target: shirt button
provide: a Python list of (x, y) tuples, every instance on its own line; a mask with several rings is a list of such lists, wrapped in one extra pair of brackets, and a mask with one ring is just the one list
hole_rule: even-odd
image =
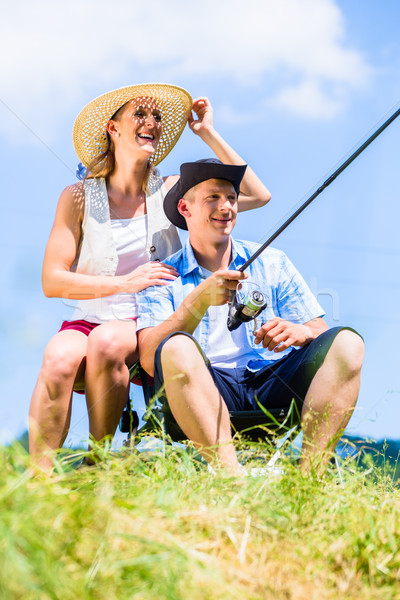
[(150, 252), (153, 253), (157, 250), (156, 249), (155, 246), (151, 246), (150, 248)]

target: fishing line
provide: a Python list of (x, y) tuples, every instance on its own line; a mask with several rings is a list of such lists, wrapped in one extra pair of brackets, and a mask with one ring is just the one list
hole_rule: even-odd
[(0, 103), (2, 103), (5, 108), (33, 135), (53, 156), (57, 158), (59, 162), (65, 166), (73, 175), (74, 173), (69, 166), (50, 146), (30, 127), (2, 98), (0, 98)]

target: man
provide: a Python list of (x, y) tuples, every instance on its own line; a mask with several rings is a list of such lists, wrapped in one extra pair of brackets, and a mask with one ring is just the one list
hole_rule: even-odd
[[(362, 339), (353, 329), (336, 327), (330, 330), (322, 318), (323, 311), (300, 275), (282, 251), (269, 248), (252, 263), (246, 274), (237, 270), (254, 252), (259, 245), (232, 239), (231, 234), (236, 221), (238, 191), (246, 166), (225, 165), (213, 159), (182, 164), (180, 178), (164, 200), (165, 212), (173, 224), (189, 231), (189, 237), (183, 249), (166, 260), (181, 275), (168, 286), (149, 288), (139, 295), (139, 318), (138, 322), (140, 359), (145, 370), (155, 377), (156, 389), (161, 390), (165, 384), (165, 396), (173, 416), (185, 435), (192, 440), (209, 463), (222, 467), (232, 474), (240, 474), (242, 470), (233, 447), (228, 410), (250, 410), (259, 408), (257, 402), (268, 408), (291, 404), (293, 398), (300, 409), (303, 430), (302, 467), (306, 473), (313, 467), (320, 475), (354, 409), (358, 395), (364, 348)], [(243, 324), (230, 333), (227, 328), (228, 302), (239, 281), (248, 279), (263, 291), (268, 305), (260, 316), (263, 322), (253, 334), (254, 321)]]

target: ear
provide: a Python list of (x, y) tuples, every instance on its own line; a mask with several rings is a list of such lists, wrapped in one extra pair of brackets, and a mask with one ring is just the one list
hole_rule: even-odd
[(186, 199), (185, 198), (181, 198), (178, 203), (177, 205), (177, 209), (180, 214), (184, 217), (187, 218), (191, 216), (190, 211), (190, 205)]
[(119, 137), (120, 134), (118, 130), (117, 122), (112, 120), (109, 120), (106, 127), (107, 129), (107, 131), (112, 138)]

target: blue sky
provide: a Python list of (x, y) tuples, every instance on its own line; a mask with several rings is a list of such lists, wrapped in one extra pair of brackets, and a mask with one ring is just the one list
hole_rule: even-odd
[[(3, 7), (0, 29), (3, 61), (0, 66), (0, 145), (3, 190), (0, 246), (4, 260), (0, 318), (1, 346), (0, 377), (0, 442), (8, 441), (25, 429), (30, 398), (46, 343), (71, 311), (62, 301), (42, 296), (40, 277), (44, 249), (61, 190), (75, 180), (76, 158), (71, 141), (72, 121), (90, 99), (106, 91), (129, 84), (152, 81), (173, 83), (189, 90), (193, 97), (206, 94), (214, 105), (216, 127), (254, 169), (272, 191), (272, 201), (263, 209), (240, 215), (235, 237), (263, 242), (354, 149), (400, 105), (400, 5), (394, 0), (379, 3), (371, 0), (239, 0), (199, 1), (191, 10), (183, 0), (144, 2), (91, 0), (21, 1)], [(399, 189), (398, 177), (400, 118), (310, 207), (274, 244), (285, 251), (309, 283), (326, 310), (329, 325), (352, 325), (365, 337), (366, 353), (359, 404), (347, 430), (353, 434), (400, 438), (400, 358), (398, 349), (400, 292)], [(210, 156), (208, 148), (187, 129), (176, 147), (159, 168), (163, 175), (177, 173), (181, 162)], [(70, 442), (87, 437), (87, 424), (82, 397), (75, 397)]]

